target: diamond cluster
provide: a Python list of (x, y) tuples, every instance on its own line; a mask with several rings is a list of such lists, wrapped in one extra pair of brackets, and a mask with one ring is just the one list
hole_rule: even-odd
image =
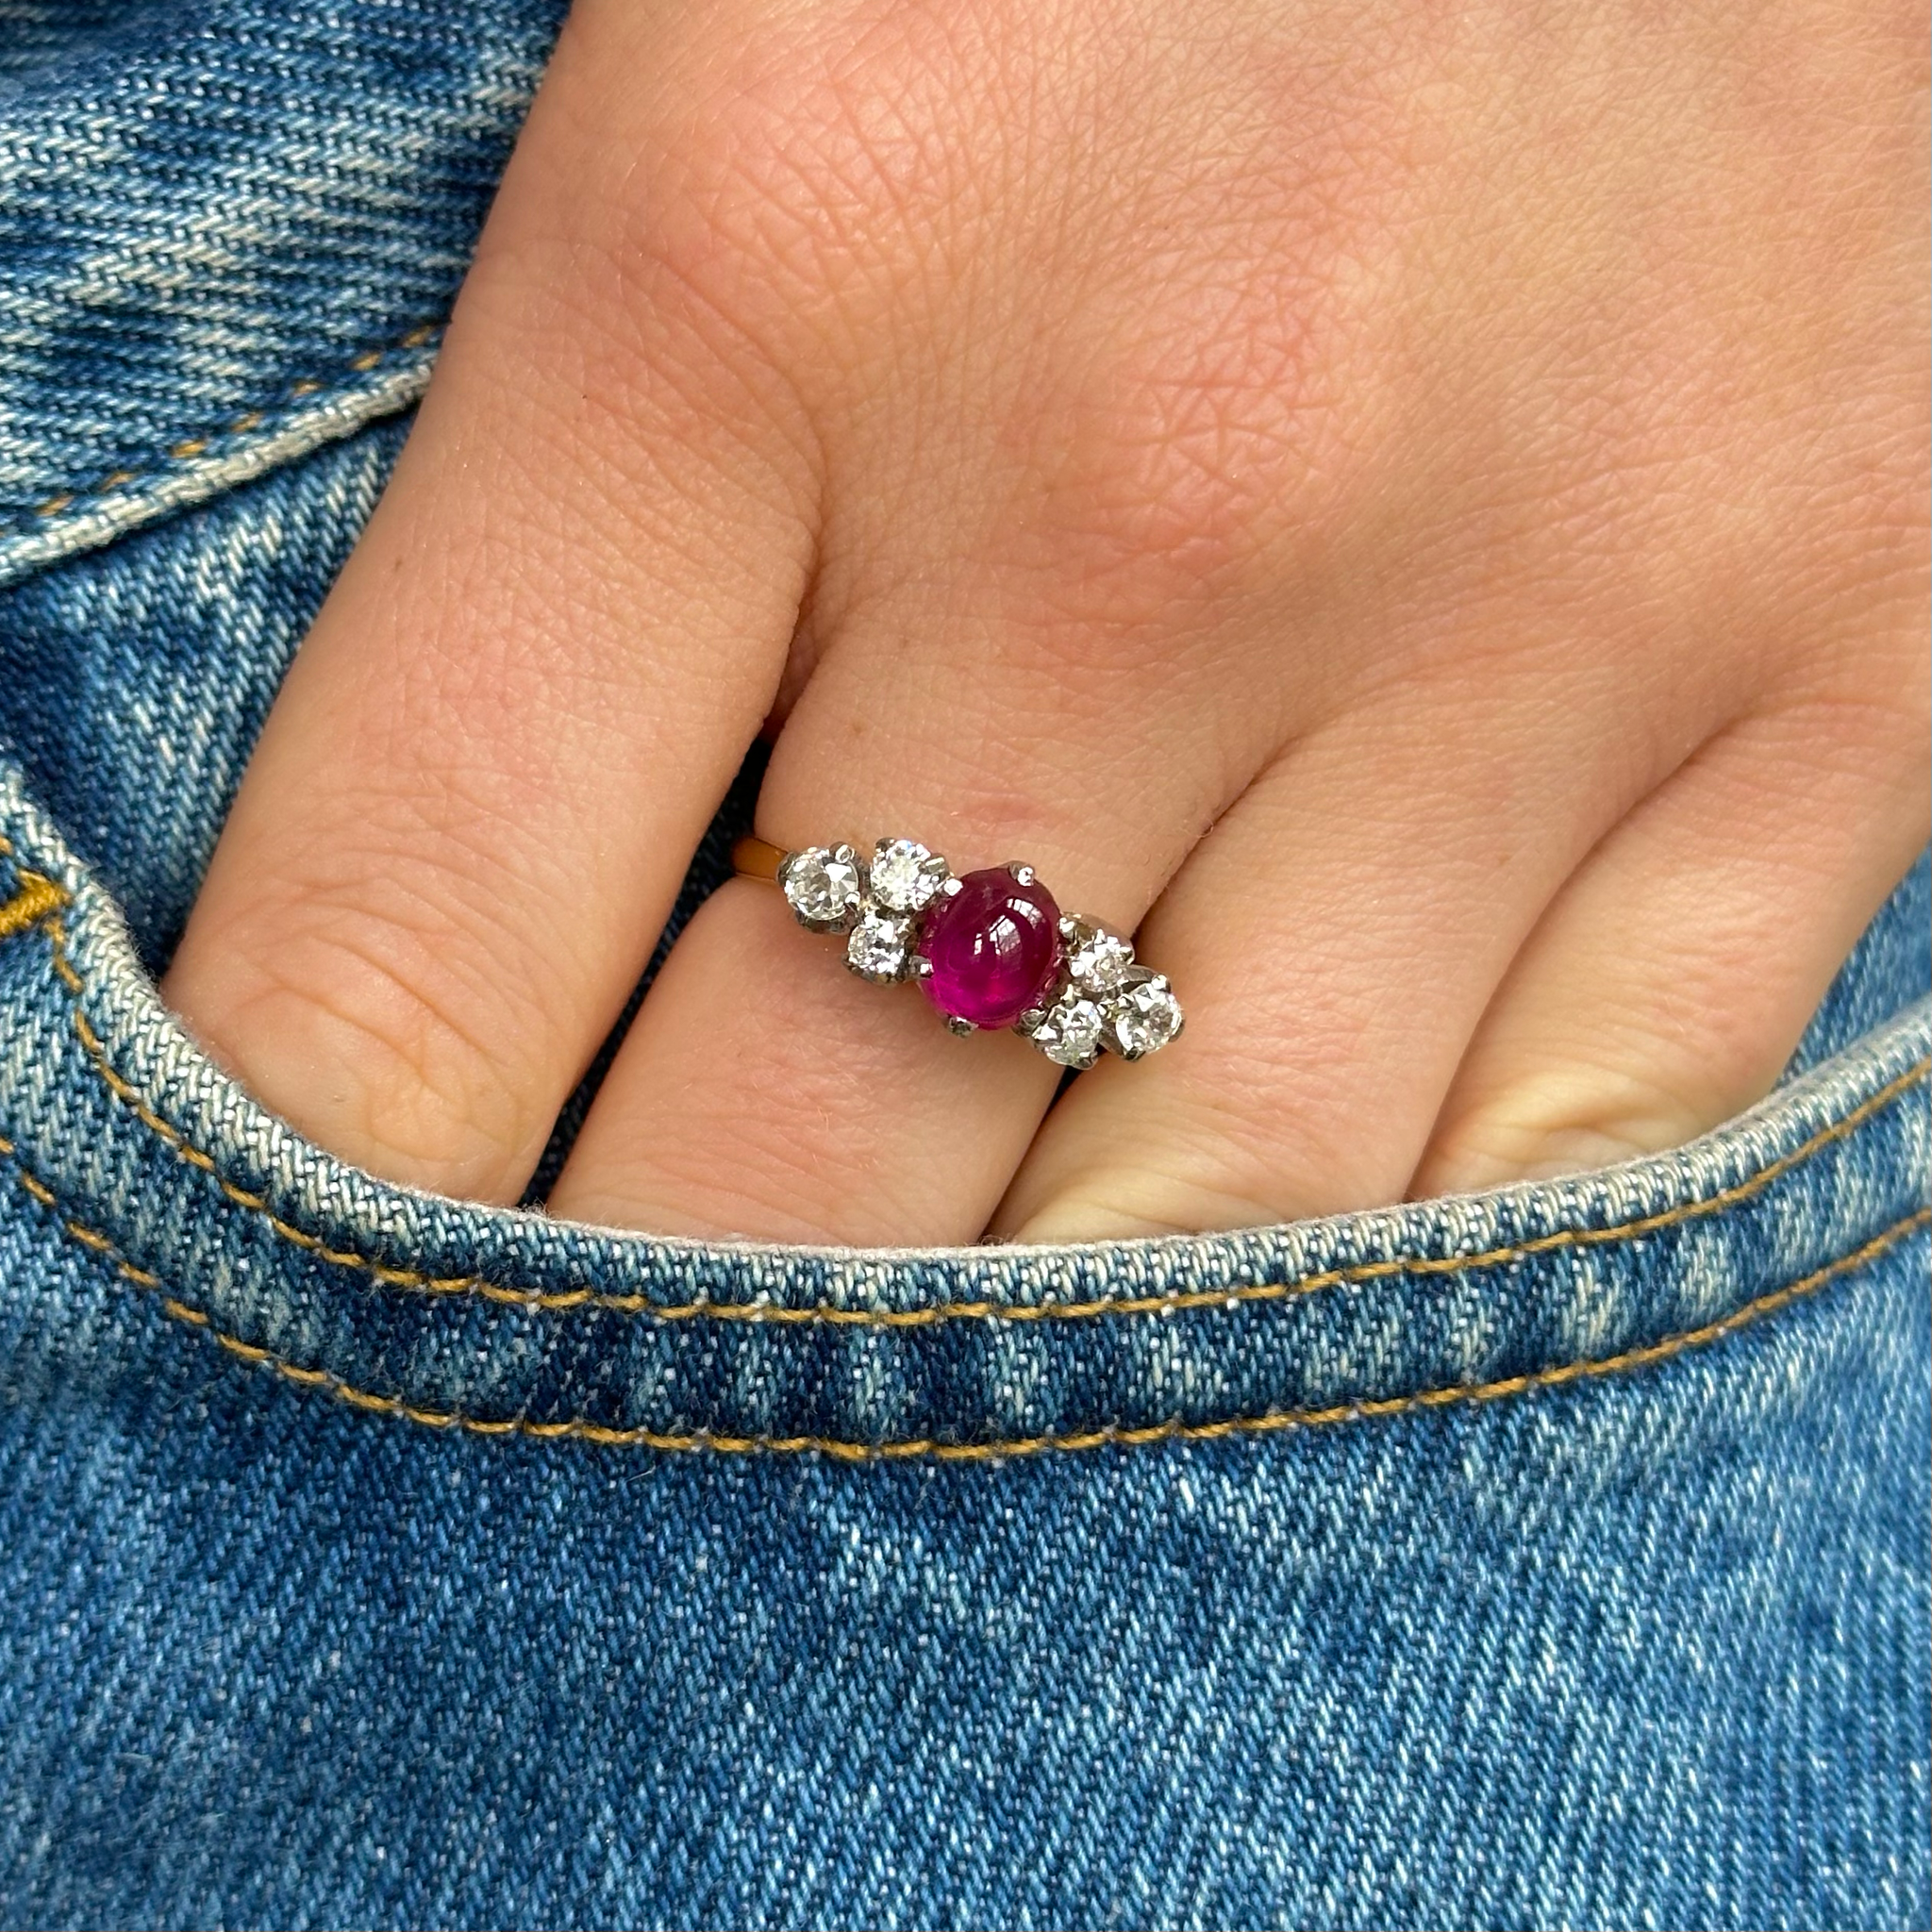
[(1091, 1068), (1104, 1048), (1132, 1061), (1165, 1046), (1181, 1032), (1184, 1015), (1168, 979), (1136, 961), (1131, 942), (1087, 920), (1068, 916), (1061, 921), (1062, 968), (1053, 993), (1016, 1024), (1050, 1059), (1073, 1068)]
[(846, 964), (856, 974), (874, 984), (894, 984), (915, 976), (921, 916), (945, 889), (950, 875), (945, 860), (914, 841), (894, 839), (880, 841), (867, 860), (849, 845), (814, 847), (789, 854), (779, 866), (776, 879), (796, 919), (809, 930), (846, 936)]
[[(808, 848), (786, 856), (776, 879), (797, 921), (810, 930), (844, 937), (847, 968), (874, 985), (925, 978), (929, 993), (943, 985), (921, 949), (929, 913), (963, 890), (943, 858), (914, 840), (880, 840), (867, 858), (850, 845)], [(1131, 942), (1089, 920), (1070, 916), (1058, 918), (1058, 954), (1036, 1001), (1013, 1024), (1048, 1058), (1068, 1068), (1091, 1068), (1104, 1050), (1135, 1060), (1170, 1042), (1181, 1030), (1184, 1015), (1167, 979), (1137, 962)], [(964, 914), (987, 874), (969, 875), (956, 911)], [(1024, 889), (1034, 889), (1032, 870), (1016, 864), (1007, 869)], [(969, 1020), (949, 1019), (956, 1031), (974, 1031)], [(1036, 902), (1050, 914), (1050, 896)]]

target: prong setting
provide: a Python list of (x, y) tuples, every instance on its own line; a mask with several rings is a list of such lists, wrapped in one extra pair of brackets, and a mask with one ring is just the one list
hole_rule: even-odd
[(1066, 965), (1070, 979), (1091, 997), (1105, 1000), (1122, 992), (1144, 969), (1138, 967), (1131, 943), (1092, 922), (1075, 921), (1075, 931), (1067, 947)]
[(849, 843), (827, 847), (811, 847), (787, 855), (778, 867), (776, 880), (796, 920), (808, 930), (841, 934), (851, 929), (864, 903), (867, 884), (863, 864)]
[(916, 931), (913, 921), (871, 907), (862, 912), (849, 933), (845, 963), (856, 975), (873, 984), (891, 985), (907, 979), (911, 974)]
[[(1059, 1066), (1090, 1069), (1106, 1050), (1128, 1061), (1143, 1058), (1180, 1037), (1185, 1016), (1168, 980), (1137, 958), (1131, 941), (1092, 920), (1059, 912), (1033, 867), (1016, 859), (990, 872), (956, 876), (945, 858), (910, 839), (881, 839), (866, 858), (849, 842), (784, 854), (774, 877), (799, 924), (843, 939), (846, 968), (871, 984), (921, 983), (954, 1037), (1009, 1026)], [(1033, 962), (1014, 988), (1010, 949), (1004, 966), (981, 966), (1030, 929)], [(1039, 989), (1016, 1017), (1009, 998), (1024, 997), (1028, 983)], [(1004, 872), (1012, 886), (993, 884)], [(943, 963), (942, 978), (928, 946)]]
[(947, 862), (918, 841), (906, 839), (885, 839), (877, 842), (869, 865), (869, 891), (872, 901), (882, 909), (905, 916), (923, 912), (944, 888), (951, 876)]

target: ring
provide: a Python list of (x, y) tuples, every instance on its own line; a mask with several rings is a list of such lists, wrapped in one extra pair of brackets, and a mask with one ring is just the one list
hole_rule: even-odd
[(738, 874), (777, 884), (799, 924), (813, 932), (844, 936), (847, 969), (872, 984), (916, 983), (956, 1035), (1009, 1028), (1029, 1039), (1050, 1059), (1067, 1068), (1089, 1069), (1106, 1049), (1127, 1060), (1139, 1059), (1171, 1042), (1182, 1031), (1183, 1012), (1168, 980), (1137, 961), (1131, 941), (1091, 920), (1064, 914), (1031, 866), (1017, 862), (956, 876), (945, 859), (909, 838), (881, 839), (867, 859), (848, 843), (788, 851), (749, 836), (739, 841), (732, 855)]

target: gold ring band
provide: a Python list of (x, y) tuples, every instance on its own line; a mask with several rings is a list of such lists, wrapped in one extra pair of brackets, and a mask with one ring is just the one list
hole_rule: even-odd
[(748, 835), (738, 839), (732, 849), (732, 865), (737, 875), (776, 884), (780, 868), (788, 856), (785, 850), (755, 836)]

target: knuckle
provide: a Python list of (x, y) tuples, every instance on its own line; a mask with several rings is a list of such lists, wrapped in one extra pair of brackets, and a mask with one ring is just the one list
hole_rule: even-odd
[(687, 103), (644, 133), (645, 166), (626, 168), (611, 185), (612, 258), (647, 296), (675, 298), (734, 318), (771, 340), (795, 346), (821, 333), (825, 320), (897, 276), (946, 226), (964, 193), (969, 163), (959, 150), (976, 85), (946, 50), (944, 25), (916, 8), (860, 22), (837, 7), (787, 22), (769, 21), (708, 51)]
[(1174, 606), (1223, 591), (1263, 564), (1296, 475), (1314, 466), (1308, 436), (1307, 343), (1274, 304), (1257, 305), (1252, 328), (1223, 315), (1211, 334), (1169, 316), (1170, 330), (1108, 360), (1049, 424), (1050, 447), (1036, 461), (1041, 479), (1029, 535), (1064, 582), (1076, 585), (1082, 602), (1131, 624)]
[[(660, 332), (671, 316), (709, 359), (743, 356), (811, 422), (795, 391), (832, 393), (861, 367), (964, 399), (970, 437), (990, 425), (1024, 478), (988, 541), (1029, 549), (1085, 614), (1133, 623), (1240, 575), (1291, 523), (1343, 517), (1346, 479), (1364, 468), (1365, 423), (1388, 384), (1355, 368), (1363, 315), (1385, 305), (1391, 246), (1377, 237), (1363, 110), (1330, 109), (1317, 138), (1248, 73), (1257, 50), (1191, 50), (1189, 86), (1126, 44), (1108, 9), (1055, 9), (1056, 58), (1040, 67), (1017, 57), (1043, 29), (994, 4), (874, 9), (840, 5), (712, 25), (685, 50), (675, 102), (658, 87), (620, 163), (602, 170), (594, 253), (617, 293), (607, 306)], [(1124, 182), (1117, 152), (1093, 150), (1095, 114), (1134, 128)]]
[(1011, 386), (1001, 412), (1004, 451), (1027, 481), (992, 534), (1002, 555), (1032, 569), (1085, 615), (1125, 628), (1179, 618), (1200, 604), (1255, 594), (1348, 530), (1385, 476), (1389, 443), (1376, 429), (1400, 403), (1401, 366), (1374, 343), (1385, 268), (1365, 265), (1362, 197), (1340, 186), (1318, 192), (1279, 177), (1279, 158), (1264, 151), (1225, 176), (1164, 192), (1134, 229), (1103, 237), (1105, 286), (1075, 290), (1054, 319), (1052, 340), (1020, 342), (1024, 378)]

